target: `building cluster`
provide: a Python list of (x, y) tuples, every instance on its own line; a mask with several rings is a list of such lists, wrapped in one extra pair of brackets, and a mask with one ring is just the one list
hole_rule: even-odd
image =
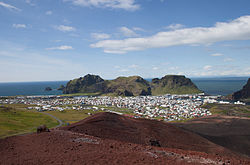
[(45, 96), (25, 96), (4, 98), (0, 99), (0, 104), (20, 104), (33, 105), (27, 108), (30, 109), (35, 109), (38, 111), (52, 111), (54, 110), (63, 111), (67, 109), (78, 110), (85, 110), (87, 109), (109, 111), (114, 112), (114, 110), (108, 107), (116, 107), (119, 109), (126, 109), (133, 113), (136, 118), (141, 118), (162, 119), (166, 121), (181, 120), (190, 118), (206, 116), (211, 115), (210, 111), (200, 107), (205, 103), (218, 102), (218, 97), (214, 96), (205, 96), (202, 94), (198, 95), (174, 95), (152, 96), (123, 97), (111, 97), (107, 96), (89, 97), (79, 97)]
[(211, 115), (210, 110), (199, 107), (204, 104), (202, 95), (165, 95), (163, 96), (149, 96), (127, 97), (108, 97), (106, 96), (102, 97), (82, 98), (83, 103), (89, 105), (93, 105), (97, 106), (102, 105), (109, 107), (110, 106), (114, 106), (120, 108), (126, 108), (132, 110), (135, 116), (136, 117), (155, 118), (164, 119), (165, 121), (180, 120), (191, 118), (204, 116)]

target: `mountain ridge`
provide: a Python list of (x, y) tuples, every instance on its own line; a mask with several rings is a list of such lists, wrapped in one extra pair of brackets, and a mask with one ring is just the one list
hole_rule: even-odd
[(191, 80), (182, 75), (167, 75), (161, 78), (162, 79), (156, 78), (152, 79), (152, 83), (146, 80), (139, 76), (119, 77), (115, 79), (111, 80), (105, 80), (100, 77), (101, 76), (88, 74), (82, 77), (75, 79), (69, 81), (63, 91), (64, 94), (81, 93), (99, 93), (104, 95), (125, 96), (159, 95), (168, 94), (188, 94), (201, 93), (202, 91), (198, 89), (198, 88)]

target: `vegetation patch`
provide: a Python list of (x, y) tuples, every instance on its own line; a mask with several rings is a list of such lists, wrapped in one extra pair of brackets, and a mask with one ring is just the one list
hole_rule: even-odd
[(209, 109), (212, 114), (218, 114), (230, 116), (248, 117), (250, 116), (250, 106), (248, 105), (243, 105), (227, 104), (220, 104), (215, 103), (211, 104), (206, 104), (201, 107), (204, 108)]
[[(202, 91), (198, 89), (196, 85), (188, 78), (184, 76), (176, 75), (166, 75), (160, 79), (156, 78), (149, 82), (139, 76), (119, 77), (113, 80), (103, 80), (100, 76), (96, 75), (92, 75), (88, 74), (88, 75), (69, 81), (66, 86), (63, 90), (63, 93), (67, 94), (78, 93), (98, 93), (98, 95), (121, 96), (138, 96), (153, 95), (176, 94), (190, 94), (201, 93)], [(93, 94), (90, 95), (93, 96)], [(66, 95), (69, 96), (71, 95)]]
[(79, 93), (65, 94), (59, 96), (65, 96), (70, 97), (73, 96), (71, 97), (78, 96), (98, 96), (102, 93), (96, 92), (94, 93)]
[(49, 111), (45, 112), (48, 113), (58, 118), (64, 122), (64, 123), (68, 123), (71, 124), (77, 122), (86, 118), (90, 116), (90, 114), (94, 114), (99, 112), (103, 112), (104, 111), (85, 110), (73, 110), (67, 109), (69, 110), (59, 111)]
[(36, 131), (37, 126), (44, 124), (46, 124), (49, 128), (54, 127), (59, 123), (54, 119), (48, 116), (41, 113), (30, 111), (25, 110), (24, 111), (23, 106), (18, 107), (18, 105), (12, 105), (8, 106), (4, 105), (6, 106), (0, 106), (0, 138), (4, 138), (4, 137), (16, 135), (25, 133), (34, 132)]

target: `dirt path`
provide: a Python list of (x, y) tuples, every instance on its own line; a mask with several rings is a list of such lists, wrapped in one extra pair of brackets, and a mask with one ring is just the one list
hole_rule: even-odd
[(49, 116), (53, 118), (59, 122), (59, 124), (55, 127), (53, 128), (57, 128), (63, 125), (65, 123), (63, 121), (56, 117), (51, 114), (45, 112), (41, 112), (44, 114)]

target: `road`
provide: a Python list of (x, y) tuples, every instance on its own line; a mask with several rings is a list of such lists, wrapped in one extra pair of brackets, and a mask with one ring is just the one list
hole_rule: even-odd
[(49, 116), (53, 118), (59, 122), (59, 124), (55, 127), (53, 128), (57, 128), (63, 125), (64, 124), (63, 121), (56, 117), (48, 113), (44, 112), (41, 112), (44, 114)]

